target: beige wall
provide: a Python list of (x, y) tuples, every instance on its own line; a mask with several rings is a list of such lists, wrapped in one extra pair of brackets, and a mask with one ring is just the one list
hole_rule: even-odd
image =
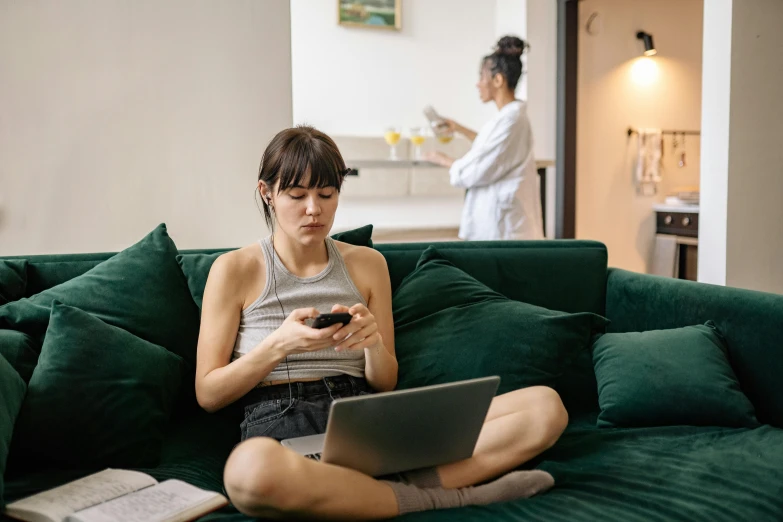
[(748, 2), (734, 0), (733, 5), (732, 34), (731, 129), (729, 151), (728, 213), (727, 226), (727, 285), (783, 293), (783, 148), (780, 143), (783, 132), (783, 101), (781, 97), (783, 42), (780, 38), (780, 29), (783, 24), (783, 3), (778, 0), (756, 0)]
[(700, 225), (700, 235), (707, 232), (714, 240), (700, 247), (700, 273), (705, 265), (713, 267), (704, 281), (783, 294), (783, 235), (780, 230), (783, 225), (783, 177), (781, 173), (783, 154), (780, 139), (783, 134), (783, 106), (779, 86), (783, 76), (780, 57), (783, 52), (783, 43), (779, 38), (780, 27), (783, 22), (783, 3), (777, 0), (709, 0), (707, 7), (705, 48), (712, 46), (720, 48), (730, 39), (729, 52), (722, 56), (706, 53), (705, 69), (725, 67), (730, 84), (729, 90), (722, 85), (705, 85), (705, 101), (714, 99), (716, 103), (704, 109), (722, 115), (720, 131), (706, 136), (705, 151), (727, 158), (703, 177), (705, 183), (722, 187), (726, 196), (720, 190), (712, 191), (704, 202), (710, 221)]
[(290, 11), (288, 0), (163, 0), (70, 0), (66, 2), (25, 1), (0, 3), (0, 250), (0, 255), (120, 250), (140, 238), (160, 222), (166, 222), (179, 248), (234, 246), (250, 242), (266, 230), (252, 200), (258, 162), (264, 146), (274, 133), (291, 124)]
[[(600, 240), (608, 246), (610, 265), (640, 272), (646, 271), (651, 260), (655, 229), (653, 204), (662, 201), (668, 193), (678, 187), (699, 185), (699, 139), (689, 137), (686, 141), (688, 167), (677, 168), (669, 138), (665, 144), (663, 180), (655, 197), (637, 195), (632, 172), (636, 144), (626, 136), (627, 126), (675, 129), (699, 129), (701, 116), (702, 0), (584, 0), (580, 5), (581, 28), (579, 38), (576, 232), (579, 238)], [(659, 53), (653, 60), (657, 67), (657, 78), (647, 83), (638, 82), (636, 65), (643, 49), (635, 35), (640, 29), (652, 33)], [(596, 34), (587, 34), (585, 24), (592, 13), (599, 14), (593, 26)]]

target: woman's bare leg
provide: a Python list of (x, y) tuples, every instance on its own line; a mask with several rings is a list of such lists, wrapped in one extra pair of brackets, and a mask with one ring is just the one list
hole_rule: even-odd
[[(253, 516), (280, 517), (299, 517), (308, 516), (330, 519), (361, 519), (388, 518), (398, 514), (397, 498), (390, 486), (356, 471), (307, 459), (268, 438), (254, 438), (240, 444), (232, 453), (227, 462), (224, 477), (226, 488), (233, 503), (241, 512)], [(459, 462), (438, 467), (438, 473), (445, 488), (457, 488), (472, 485), (508, 472), (553, 445), (567, 425), (567, 414), (556, 392), (543, 386), (514, 391), (494, 398), (472, 457)]]
[(462, 461), (440, 466), (436, 469), (445, 488), (458, 488), (476, 484), (509, 472), (554, 445), (566, 427), (568, 420), (568, 415), (558, 394), (551, 388), (540, 386), (517, 390), (495, 397), (491, 405), (472, 457)]
[(247, 439), (235, 448), (227, 461), (224, 476), (225, 487), (233, 504), (243, 513), (250, 516), (276, 518), (298, 518), (309, 517), (338, 520), (388, 518), (398, 515), (397, 501), (393, 490), (387, 485), (357, 471), (308, 459), (281, 445), (273, 439), (262, 437)]

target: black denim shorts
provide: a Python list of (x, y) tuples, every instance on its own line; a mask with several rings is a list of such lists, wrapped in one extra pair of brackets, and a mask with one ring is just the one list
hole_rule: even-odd
[(289, 393), (289, 384), (283, 384), (253, 389), (241, 399), (243, 407), (244, 419), (240, 424), (242, 441), (252, 437), (264, 436), (273, 438), (279, 441), (288, 438), (325, 433), (331, 403), (338, 398), (371, 394), (372, 391), (365, 379), (343, 375), (334, 377), (325, 377), (318, 381), (291, 383), (291, 397)]

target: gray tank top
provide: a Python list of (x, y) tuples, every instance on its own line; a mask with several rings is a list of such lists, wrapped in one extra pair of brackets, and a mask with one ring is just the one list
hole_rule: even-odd
[[(350, 277), (341, 254), (331, 238), (326, 238), (328, 261), (327, 267), (320, 273), (312, 277), (300, 278), (288, 271), (273, 250), (271, 236), (259, 240), (264, 255), (266, 267), (266, 284), (259, 298), (242, 312), (232, 358), (236, 359), (247, 353), (278, 328), (293, 309), (313, 307), (322, 313), (329, 313), (335, 303), (350, 307), (356, 303), (367, 304)], [(338, 352), (331, 347), (322, 350), (288, 356), (288, 369), (292, 380), (319, 378), (346, 374), (356, 377), (364, 377), (365, 371), (364, 350), (350, 350)], [(288, 379), (286, 363), (282, 362), (262, 381), (284, 381)], [(285, 313), (284, 317), (278, 298)], [(274, 265), (274, 278), (271, 272)]]

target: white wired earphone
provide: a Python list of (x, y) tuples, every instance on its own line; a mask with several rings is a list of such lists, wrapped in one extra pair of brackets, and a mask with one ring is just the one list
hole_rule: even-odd
[[(273, 217), (272, 222), (272, 233), (271, 237), (272, 251), (272, 266), (273, 286), (274, 292), (283, 315), (283, 322), (287, 317), (276, 290), (275, 263), (276, 249), (275, 251), (274, 242), (275, 222)], [(281, 413), (281, 415), (288, 411), (293, 405), (293, 401), (292, 386), (288, 362), (288, 355), (286, 355), (285, 360), (289, 391), (289, 404)], [(271, 195), (267, 195), (264, 199), (265, 199), (272, 212), (274, 212), (274, 207), (272, 203)]]

